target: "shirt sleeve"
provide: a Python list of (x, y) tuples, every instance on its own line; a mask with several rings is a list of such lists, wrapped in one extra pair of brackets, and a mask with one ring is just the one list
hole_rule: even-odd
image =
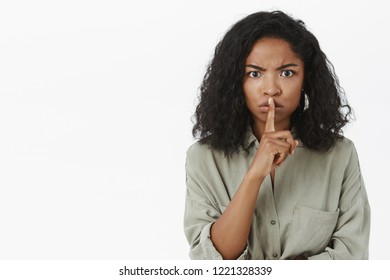
[(334, 231), (328, 246), (323, 253), (309, 257), (308, 259), (317, 260), (342, 259), (346, 260), (357, 259), (368, 259), (369, 247), (370, 223), (371, 214), (370, 213), (370, 208), (365, 187), (360, 168), (357, 153), (353, 143), (349, 163), (345, 170), (339, 204), (340, 214)]
[[(213, 198), (212, 186), (213, 180), (208, 173), (207, 168), (204, 163), (199, 162), (199, 155), (195, 155), (192, 151), (187, 152), (186, 169), (186, 200), (184, 218), (184, 231), (190, 247), (190, 258), (198, 260), (221, 260), (223, 259), (221, 255), (214, 246), (210, 236), (211, 225), (221, 216), (224, 209)], [(246, 259), (248, 254), (248, 244), (245, 249), (238, 259)]]

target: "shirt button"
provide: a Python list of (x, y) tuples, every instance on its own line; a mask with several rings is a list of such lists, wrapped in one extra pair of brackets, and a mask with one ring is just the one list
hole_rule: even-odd
[(271, 224), (274, 225), (276, 224), (276, 221), (275, 220), (271, 220)]
[(273, 257), (275, 258), (279, 256), (278, 255), (277, 253), (273, 253)]

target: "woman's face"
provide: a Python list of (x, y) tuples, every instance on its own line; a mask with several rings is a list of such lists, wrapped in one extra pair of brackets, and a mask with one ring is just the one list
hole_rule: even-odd
[(265, 124), (267, 118), (268, 108), (268, 99), (272, 97), (275, 104), (275, 126), (276, 130), (287, 129), (290, 127), (290, 120), (293, 112), (295, 111), (299, 104), (304, 78), (304, 63), (291, 49), (289, 43), (281, 39), (271, 38), (262, 38), (255, 43), (245, 62), (245, 77), (243, 83), (246, 104), (255, 123), (261, 122)]

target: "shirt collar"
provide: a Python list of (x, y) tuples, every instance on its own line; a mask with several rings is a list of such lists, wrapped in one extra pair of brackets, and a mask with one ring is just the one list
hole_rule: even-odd
[(246, 136), (244, 144), (244, 148), (247, 149), (254, 143), (257, 145), (255, 146), (257, 146), (259, 142), (255, 135), (254, 134), (251, 126), (249, 125), (246, 132)]

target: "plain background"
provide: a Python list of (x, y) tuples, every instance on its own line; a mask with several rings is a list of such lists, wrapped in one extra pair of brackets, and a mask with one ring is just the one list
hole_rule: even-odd
[(190, 119), (194, 112), (200, 83), (215, 46), (230, 26), (248, 14), (262, 10), (280, 9), (297, 18), (302, 19), (319, 40), (322, 48), (334, 65), (340, 81), (355, 112), (356, 121), (345, 130), (345, 135), (355, 142), (372, 210), (370, 259), (388, 259), (390, 229), (387, 217), (390, 211), (389, 156), (389, 62), (388, 19), (390, 15), (385, 1), (202, 1), (89, 1), (85, 0), (53, 1), (0, 1), (0, 259), (188, 259), (188, 247), (182, 227), (185, 193), (185, 152), (194, 141), (191, 134), (192, 123)]

